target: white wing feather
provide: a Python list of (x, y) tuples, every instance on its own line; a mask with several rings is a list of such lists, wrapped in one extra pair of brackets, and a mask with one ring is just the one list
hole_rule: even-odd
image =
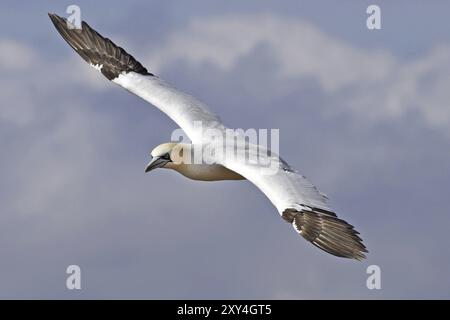
[[(268, 153), (266, 149), (254, 146), (245, 150), (247, 157), (230, 157), (226, 156), (216, 161), (229, 169), (238, 173), (257, 186), (269, 199), (277, 209), (281, 215), (285, 209), (290, 208), (302, 209), (303, 205), (327, 211), (331, 211), (326, 202), (327, 198), (305, 177), (301, 175), (290, 167), (277, 155)], [(259, 162), (255, 163), (248, 162), (249, 154), (257, 154)]]
[(115, 84), (116, 83), (152, 104), (166, 114), (179, 125), (192, 141), (194, 143), (201, 143), (205, 141), (204, 136), (204, 131), (212, 128), (222, 130), (226, 130), (218, 116), (211, 112), (208, 107), (190, 95), (181, 92), (168, 85), (157, 77), (153, 76), (143, 75), (133, 72), (125, 73), (112, 80)]

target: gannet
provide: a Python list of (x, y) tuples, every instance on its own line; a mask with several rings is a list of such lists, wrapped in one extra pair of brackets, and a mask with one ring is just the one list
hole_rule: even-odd
[[(366, 248), (354, 227), (338, 217), (327, 205), (327, 197), (312, 184), (277, 155), (258, 145), (246, 145), (242, 147), (247, 155), (255, 155), (269, 161), (270, 165), (275, 164), (277, 170), (267, 174), (259, 163), (252, 163), (241, 157), (217, 157), (215, 152), (211, 152), (201, 163), (186, 163), (182, 161), (175, 161), (174, 157), (192, 153), (196, 146), (220, 148), (204, 131), (212, 129), (224, 133), (227, 129), (218, 116), (209, 110), (208, 107), (190, 95), (178, 91), (150, 72), (130, 54), (107, 38), (103, 37), (83, 21), (79, 30), (64, 18), (49, 13), (49, 17), (62, 37), (81, 57), (108, 79), (155, 106), (177, 123), (190, 139), (192, 143), (179, 143), (175, 142), (163, 143), (152, 150), (150, 163), (146, 167), (146, 172), (159, 168), (172, 169), (191, 179), (205, 181), (232, 180), (248, 180), (257, 186), (270, 200), (284, 220), (291, 224), (300, 235), (317, 247), (335, 256), (360, 260), (365, 259)], [(195, 125), (201, 122), (201, 126)]]

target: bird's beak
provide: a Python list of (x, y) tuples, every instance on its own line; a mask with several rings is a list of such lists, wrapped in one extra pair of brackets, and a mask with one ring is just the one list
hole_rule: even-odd
[(169, 162), (170, 161), (159, 157), (154, 157), (147, 166), (145, 170), (146, 173), (154, 169), (163, 167), (163, 166)]

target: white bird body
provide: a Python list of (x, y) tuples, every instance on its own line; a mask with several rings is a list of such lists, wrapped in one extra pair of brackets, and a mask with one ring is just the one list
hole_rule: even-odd
[(234, 180), (241, 180), (245, 179), (245, 178), (233, 171), (221, 165), (217, 164), (184, 164), (176, 165), (169, 163), (163, 168), (172, 169), (178, 172), (184, 176), (190, 179), (200, 181), (211, 181)]
[[(67, 20), (53, 14), (48, 14), (61, 35), (78, 54), (107, 78), (160, 109), (178, 124), (190, 138), (193, 144), (165, 143), (158, 146), (151, 153), (153, 158), (147, 167), (146, 172), (158, 168), (172, 169), (193, 180), (209, 181), (246, 179), (252, 182), (269, 198), (284, 220), (288, 221), (300, 235), (321, 249), (336, 256), (363, 260), (366, 249), (353, 226), (338, 218), (326, 203), (327, 198), (303, 176), (299, 174), (277, 155), (260, 146), (244, 144), (237, 148), (237, 153), (219, 152), (224, 149), (231, 150), (227, 144), (214, 142), (208, 132), (212, 130), (226, 136), (226, 128), (218, 116), (213, 113), (202, 103), (193, 97), (173, 88), (151, 73), (123, 49), (117, 46), (110, 40), (101, 36), (86, 23), (82, 21), (82, 29), (69, 28)], [(197, 146), (215, 151), (204, 154), (201, 163), (183, 161)], [(237, 139), (244, 139), (238, 135)]]

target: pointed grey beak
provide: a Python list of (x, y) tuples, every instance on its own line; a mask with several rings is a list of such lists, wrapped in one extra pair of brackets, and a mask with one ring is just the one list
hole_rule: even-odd
[(170, 161), (159, 157), (154, 157), (147, 166), (145, 170), (146, 173), (154, 169), (163, 167), (163, 166), (169, 162)]

